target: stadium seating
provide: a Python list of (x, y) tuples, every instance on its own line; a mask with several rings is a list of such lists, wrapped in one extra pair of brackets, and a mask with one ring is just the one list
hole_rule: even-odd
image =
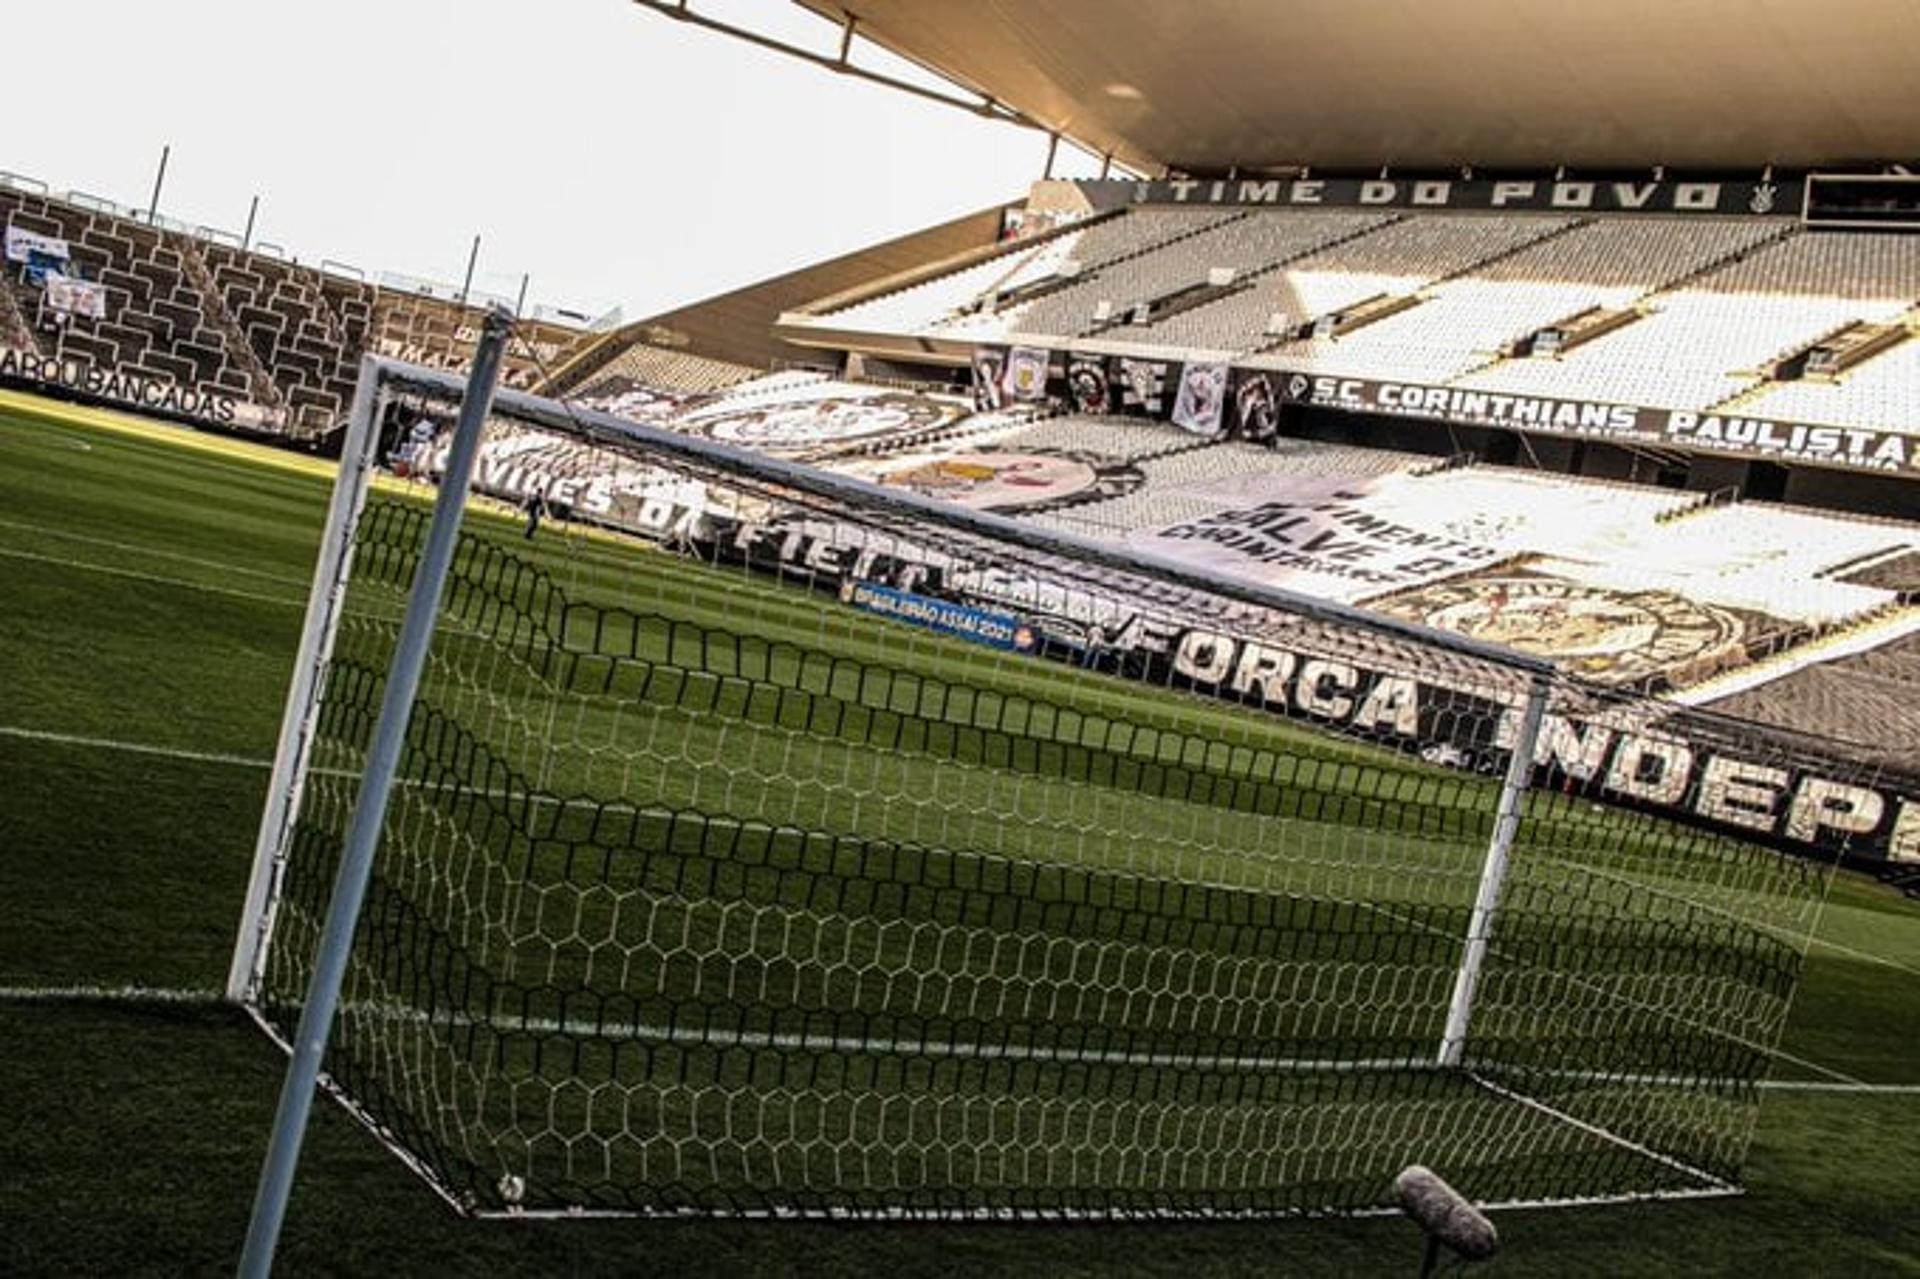
[(201, 247), (221, 299), (256, 356), (271, 373), (290, 407), (293, 428), (298, 432), (322, 431), (346, 412), (357, 373), (357, 350), (346, 326), (326, 296), (321, 277), (267, 257), (216, 244)]
[(759, 372), (747, 366), (690, 354), (685, 352), (637, 343), (626, 348), (573, 390), (578, 394), (590, 396), (596, 387), (621, 379), (676, 392), (705, 393), (718, 391), (756, 377)]
[(1549, 216), (1509, 217), (1432, 215), (1398, 218), (1262, 275), (1254, 287), (1149, 326), (1139, 339), (1174, 347), (1243, 352), (1271, 344), (1275, 316), (1290, 330), (1321, 316), (1335, 314), (1374, 297), (1407, 295), (1430, 283), (1506, 253), (1569, 225), (1570, 219)]
[(1877, 587), (1910, 596), (1920, 596), (1920, 551), (1891, 552), (1867, 561), (1856, 561), (1855, 566), (1836, 571), (1835, 575), (1846, 581)]
[(1903, 236), (1805, 233), (1788, 237), (1649, 301), (1646, 317), (1556, 358), (1506, 361), (1461, 381), (1460, 385), (1489, 390), (1600, 399), (1675, 408), (1704, 409), (1754, 386), (1757, 368), (1855, 320), (1883, 321), (1896, 318), (1920, 298), (1920, 243)]
[[(1386, 221), (1389, 215), (1342, 213), (1278, 213), (1262, 211), (1218, 221), (1143, 252), (1114, 260), (1086, 278), (1008, 314), (1010, 332), (1017, 335), (1080, 335), (1104, 324), (1119, 324), (1136, 305), (1151, 302), (1187, 288), (1206, 285), (1215, 269), (1239, 274), (1261, 271), (1327, 244), (1358, 235)], [(1118, 335), (1133, 341), (1137, 330), (1130, 328)]]
[[(1015, 330), (1038, 334), (1037, 323), (1068, 320), (1074, 308), (1048, 307), (1031, 324), (1022, 319), (1025, 309), (1047, 299), (1015, 304), (1004, 311), (990, 309), (969, 319), (962, 309), (982, 299), (1057, 280), (1068, 286), (1050, 297), (1083, 291), (1095, 276), (1112, 266), (1249, 216), (1237, 211), (1135, 210), (1072, 228), (1030, 247), (1021, 246), (955, 272), (824, 314), (820, 319), (833, 327), (875, 332), (917, 332), (939, 328), (952, 336), (1002, 337)], [(1200, 265), (1197, 272), (1203, 280), (1207, 269)], [(1184, 254), (1170, 259), (1185, 262)]]
[[(374, 350), (389, 357), (449, 370), (462, 368), (477, 338), (484, 314), (480, 309), (429, 295), (382, 287), (376, 294), (373, 317)], [(510, 354), (502, 376), (507, 385), (529, 385), (538, 380), (538, 373), (523, 359)]]
[(1179, 428), (1129, 417), (1071, 414), (1016, 425), (995, 439), (1009, 447), (1077, 452), (1136, 461), (1167, 456), (1205, 448), (1207, 441)]
[[(977, 264), (867, 299), (823, 315), (823, 322), (857, 331), (910, 333), (927, 330), (948, 321), (956, 327), (964, 323), (960, 309), (994, 289), (1049, 276), (1072, 251), (1076, 234), (1071, 232), (1049, 239), (1036, 246), (1023, 247), (987, 258)], [(997, 317), (989, 314), (986, 320), (992, 331), (1004, 331)]]
[(0, 189), (0, 222), (67, 241), (77, 275), (104, 286), (108, 297), (106, 319), (61, 315), (58, 321), (37, 292), (13, 279), (14, 296), (44, 353), (79, 356), (102, 368), (217, 391), (247, 400), (257, 393), (244, 357), (229, 348), (228, 338), (211, 318), (219, 305), (197, 285), (180, 250), (160, 232), (122, 218), (14, 189)]
[(39, 345), (16, 296), (14, 282), (0, 273), (0, 346), (38, 353)]
[[(0, 186), (0, 223), (67, 241), (74, 273), (107, 289), (106, 319), (52, 312), (41, 289), (12, 264), (0, 276), (0, 344), (81, 360), (97, 369), (159, 380), (244, 401), (255, 409), (239, 424), (311, 438), (337, 426), (347, 406), (362, 354), (370, 350), (447, 369), (463, 368), (479, 331), (481, 309), (427, 294), (370, 285), (355, 272), (326, 263), (316, 270), (162, 218), (155, 226), (129, 210), (76, 196), (62, 199), (12, 185)], [(531, 388), (575, 351), (587, 336), (572, 328), (536, 319), (521, 322), (502, 377), (509, 386)]]
[(1087, 536), (1117, 540), (1133, 533), (1157, 529), (1248, 503), (1225, 498), (1215, 485), (1229, 481), (1268, 487), (1267, 491), (1284, 491), (1290, 483), (1306, 488), (1324, 485), (1329, 480), (1362, 481), (1408, 471), (1434, 460), (1420, 455), (1282, 438), (1269, 447), (1231, 442), (1168, 452), (1141, 460), (1138, 465), (1146, 480), (1135, 491), (1100, 502), (1027, 517), (1031, 522)]
[(1778, 219), (1684, 222), (1661, 219), (1591, 220), (1434, 287), (1421, 304), (1338, 338), (1297, 341), (1272, 348), (1274, 366), (1322, 373), (1443, 383), (1500, 358), (1515, 343), (1542, 328), (1595, 308), (1621, 308), (1781, 233), (1788, 224)]
[[(1577, 215), (1133, 208), (1032, 243), (1018, 243), (971, 265), (823, 313), (817, 320), (833, 329), (987, 342), (1103, 342), (1093, 348), (1245, 362), (1278, 369), (1697, 410), (1733, 402), (1750, 415), (1841, 425), (1899, 427), (1920, 418), (1920, 343), (1874, 355), (1833, 380), (1765, 381), (1774, 363), (1851, 324), (1900, 322), (1920, 303), (1920, 238), (1808, 231), (1788, 217), (1602, 217)], [(1531, 356), (1526, 348), (1540, 332), (1597, 310), (1628, 316), (1627, 322), (1562, 351)], [(1415, 302), (1335, 335), (1301, 336), (1314, 322), (1369, 304), (1410, 297)], [(1136, 324), (1133, 307), (1171, 300), (1166, 312)]]
[(1383, 517), (1418, 527), (1430, 528), (1511, 552), (1597, 559), (1613, 557), (1655, 534), (1662, 520), (1696, 502), (1697, 495), (1671, 490), (1573, 477), (1535, 470), (1476, 465), (1424, 474), (1370, 499), (1369, 506)]
[[(1920, 341), (1900, 340), (1833, 377), (1765, 381), (1762, 372), (1828, 334), (1859, 323), (1905, 325), (1920, 302), (1920, 237), (1808, 232), (1787, 218), (1613, 218), (1572, 215), (1137, 207), (1003, 246), (968, 265), (821, 314), (831, 328), (997, 342), (1105, 339), (1179, 359), (1203, 352), (1272, 367), (1681, 408), (1736, 404), (1743, 415), (1871, 428), (1920, 424)], [(1030, 450), (1089, 459), (1101, 480), (1080, 496), (1017, 517), (1099, 538), (1128, 539), (1286, 494), (1336, 494), (1365, 516), (1483, 547), (1498, 563), (1432, 582), (1527, 573), (1606, 593), (1668, 592), (1737, 618), (1742, 657), (1760, 670), (1840, 637), (1877, 636), (1920, 587), (1920, 533), (1912, 526), (1753, 503), (1703, 504), (1701, 495), (1489, 466), (1437, 466), (1433, 457), (1285, 438), (1268, 447), (1207, 439), (1141, 419), (1076, 415), (1037, 419), (1028, 407), (968, 418), (958, 404), (796, 368), (770, 374), (646, 342), (613, 337), (563, 384), (575, 400), (853, 470), (917, 451)], [(77, 272), (108, 287), (108, 320), (50, 319), (39, 290), (11, 268), (0, 279), (0, 342), (210, 389), (284, 411), (287, 430), (318, 433), (340, 420), (364, 350), (457, 370), (466, 361), (482, 312), (437, 292), (374, 286), (347, 268), (312, 269), (184, 230), (150, 227), (117, 211), (0, 187), (0, 218), (71, 243)], [(1918, 659), (1869, 650), (1795, 669), (1739, 700), (1778, 686), (1821, 729), (1887, 722), (1893, 684)], [(576, 330), (528, 324), (505, 374), (510, 386), (539, 386), (588, 340)], [(1632, 321), (1553, 356), (1517, 356), (1516, 343), (1594, 307), (1638, 314)], [(1403, 297), (1418, 301), (1332, 338), (1300, 339), (1314, 321)], [(596, 462), (579, 448), (548, 459), (554, 471), (588, 479)], [(1665, 669), (1673, 685), (1710, 679), (1723, 659)], [(1389, 605), (1401, 591), (1355, 590), (1343, 597)], [(1139, 324), (1134, 306), (1188, 299)]]
[(1836, 381), (1801, 379), (1770, 384), (1742, 403), (1741, 412), (1757, 417), (1865, 428), (1893, 426), (1920, 427), (1920, 341), (1909, 340), (1842, 373)]
[(1901, 638), (1827, 661), (1804, 664), (1779, 677), (1705, 704), (1712, 711), (1797, 732), (1812, 730), (1852, 745), (1860, 754), (1896, 768), (1909, 769), (1920, 756), (1920, 708), (1912, 693), (1920, 684), (1920, 637), (1908, 618)]

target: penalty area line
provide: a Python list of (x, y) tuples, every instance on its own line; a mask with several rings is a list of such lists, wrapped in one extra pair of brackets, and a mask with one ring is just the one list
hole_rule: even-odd
[(0, 548), (0, 556), (47, 564), (58, 567), (103, 574), (158, 585), (215, 594), (283, 607), (302, 608), (306, 600), (248, 591), (180, 578), (143, 572), (76, 559), (11, 548)]

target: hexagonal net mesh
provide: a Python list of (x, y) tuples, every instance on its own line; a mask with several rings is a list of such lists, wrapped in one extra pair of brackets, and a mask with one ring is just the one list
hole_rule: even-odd
[[(1517, 798), (1510, 862), (1463, 1037), (1444, 1051), (1506, 768), (1533, 676), (1485, 657), (1011, 542), (965, 526), (666, 454), (596, 418), (577, 429), (508, 404), (490, 429), (490, 458), (559, 447), (583, 475), (624, 475), (626, 506), (537, 518), (482, 501), (470, 507), (361, 920), (326, 1071), (333, 1089), (436, 1187), (467, 1211), (931, 1215), (1248, 1214), (1366, 1210), (1388, 1204), (1393, 1173), (1422, 1161), (1481, 1203), (1717, 1192), (1733, 1187), (1825, 876), (1819, 866), (1595, 797), (1575, 775)], [(276, 866), (249, 1003), (283, 1041), (297, 1017), (427, 513), (417, 497), (382, 490), (354, 514), (332, 633)], [(1660, 739), (1665, 708), (1548, 679), (1546, 752), (1571, 710)]]

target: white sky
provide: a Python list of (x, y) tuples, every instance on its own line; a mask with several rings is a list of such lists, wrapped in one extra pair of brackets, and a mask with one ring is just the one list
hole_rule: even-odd
[[(533, 275), (530, 299), (595, 312), (619, 303), (633, 319), (1023, 194), (1045, 163), (1044, 134), (983, 120), (656, 15), (623, 0), (60, 0), (5, 5), (8, 121), (0, 130), (0, 169), (145, 208), (162, 144), (173, 145), (161, 214), (239, 233), (253, 193), (263, 197), (256, 235), (309, 262), (323, 258), (459, 283), (473, 234), (484, 236), (475, 286), (512, 296), (524, 271)], [(836, 30), (781, 0), (694, 0), (697, 8), (836, 49)], [(1063, 143), (1057, 174), (1090, 175), (1097, 164)]]

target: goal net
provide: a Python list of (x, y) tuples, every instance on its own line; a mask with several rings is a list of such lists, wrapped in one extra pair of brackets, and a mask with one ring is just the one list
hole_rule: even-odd
[[(336, 1097), (448, 1200), (469, 1213), (1019, 1216), (1243, 1215), (1380, 1209), (1401, 1167), (1420, 1162), (1488, 1205), (1733, 1191), (1825, 882), (1826, 869), (1641, 804), (1700, 734), (1736, 731), (1467, 643), (722, 443), (504, 391), (495, 405), (360, 917), (323, 1078)], [(330, 514), (233, 973), (232, 992), (283, 1047), (293, 1035), (428, 515), (432, 485), (375, 474), (414, 426), (449, 421), (459, 389), (445, 374), (369, 361)], [(1790, 766), (1788, 746), (1741, 738), (1755, 766)], [(408, 458), (414, 476), (435, 469), (429, 443)]]

